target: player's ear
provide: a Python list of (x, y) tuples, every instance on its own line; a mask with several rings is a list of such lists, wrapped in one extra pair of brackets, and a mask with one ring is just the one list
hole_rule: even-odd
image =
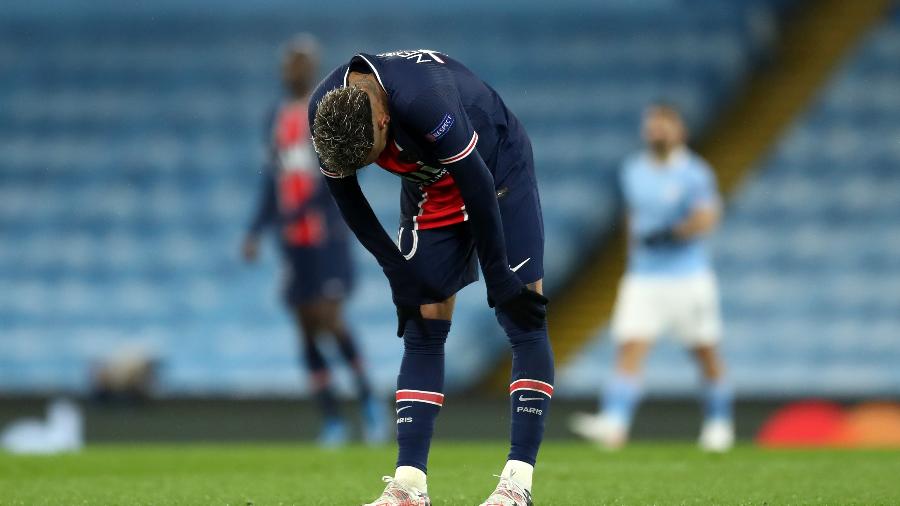
[(386, 113), (379, 118), (378, 123), (379, 128), (383, 129), (387, 128), (390, 122), (390, 115)]

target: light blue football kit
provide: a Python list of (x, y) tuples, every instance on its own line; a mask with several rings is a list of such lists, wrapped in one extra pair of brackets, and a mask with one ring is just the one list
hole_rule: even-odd
[(711, 270), (711, 261), (706, 237), (698, 237), (663, 247), (651, 247), (643, 244), (639, 238), (656, 231), (670, 228), (684, 220), (697, 208), (719, 205), (720, 200), (712, 171), (705, 161), (684, 147), (673, 152), (665, 163), (658, 162), (648, 153), (640, 153), (628, 159), (623, 166), (620, 176), (620, 183), (629, 218), (630, 235), (628, 273), (640, 275), (686, 275)]
[[(713, 171), (704, 160), (686, 148), (678, 148), (664, 161), (659, 161), (648, 152), (639, 153), (625, 160), (620, 175), (620, 183), (629, 223), (629, 251), (627, 272), (620, 285), (612, 327), (613, 338), (620, 344), (635, 340), (652, 340), (664, 333), (673, 333), (689, 347), (714, 345), (719, 339), (721, 331), (717, 289), (707, 237), (702, 235), (683, 240), (673, 240), (655, 244), (645, 238), (661, 232), (670, 231), (698, 209), (721, 206)], [(641, 396), (641, 386), (638, 378), (618, 373), (607, 383), (602, 401), (603, 411), (608, 420), (625, 427), (629, 426)], [(732, 393), (727, 381), (721, 380), (703, 385), (703, 402), (706, 420), (731, 421)]]

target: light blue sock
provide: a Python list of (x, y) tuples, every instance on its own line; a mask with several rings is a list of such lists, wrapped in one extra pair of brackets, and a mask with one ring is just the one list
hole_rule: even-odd
[(733, 390), (730, 384), (723, 378), (713, 382), (708, 382), (704, 385), (703, 392), (703, 396), (704, 416), (707, 421), (731, 421), (733, 416)]
[(622, 374), (617, 372), (608, 382), (605, 389), (601, 401), (603, 415), (619, 421), (626, 426), (630, 425), (635, 411), (641, 396), (641, 390), (639, 378)]

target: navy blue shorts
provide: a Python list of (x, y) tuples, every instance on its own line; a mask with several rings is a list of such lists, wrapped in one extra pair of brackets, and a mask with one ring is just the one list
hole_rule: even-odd
[(353, 265), (350, 257), (351, 252), (347, 243), (344, 241), (339, 243), (330, 243), (323, 246), (298, 248), (300, 247), (283, 248), (283, 261), (284, 265), (282, 293), (285, 303), (292, 308), (322, 300), (340, 300), (346, 298), (352, 290), (354, 279)]
[[(478, 280), (479, 269), (474, 239), (467, 221), (453, 226), (423, 230), (412, 230), (408, 224), (401, 227), (398, 240), (400, 251), (409, 259), (415, 258), (420, 275), (425, 276), (426, 282), (448, 298), (466, 286)], [(525, 285), (543, 279), (544, 232), (541, 206), (532, 166), (528, 165), (514, 177), (508, 177), (497, 187), (498, 199), (510, 267)], [(441, 302), (422, 296), (421, 304)]]

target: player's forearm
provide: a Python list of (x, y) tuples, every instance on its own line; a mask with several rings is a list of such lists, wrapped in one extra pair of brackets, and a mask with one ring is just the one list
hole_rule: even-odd
[(398, 249), (382, 227), (361, 189), (355, 176), (344, 178), (325, 178), (328, 189), (334, 198), (343, 217), (348, 226), (360, 242), (376, 259), (381, 267), (387, 271), (398, 268), (404, 261)]
[(248, 228), (248, 235), (257, 235), (261, 234), (263, 230), (274, 222), (277, 216), (277, 207), (275, 182), (269, 171), (268, 167), (264, 167), (264, 174), (256, 209)]
[(490, 296), (497, 300), (503, 300), (521, 290), (522, 284), (509, 267), (501, 218), (492, 176), (476, 152), (468, 157), (447, 167), (451, 173), (464, 201), (475, 240), (476, 247)]
[(715, 229), (718, 224), (720, 216), (720, 212), (717, 206), (711, 206), (699, 207), (693, 211), (690, 216), (674, 227), (673, 231), (676, 237), (680, 239), (685, 240), (711, 233)]

